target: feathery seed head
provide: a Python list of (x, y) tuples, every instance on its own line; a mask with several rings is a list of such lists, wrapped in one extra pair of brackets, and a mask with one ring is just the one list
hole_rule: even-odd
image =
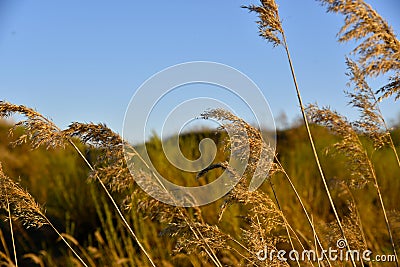
[(259, 30), (259, 35), (264, 38), (269, 42), (270, 42), (275, 46), (282, 44), (282, 38), (281, 36), (283, 33), (282, 25), (279, 17), (278, 6), (274, 0), (261, 0), (261, 5), (257, 5), (241, 6), (247, 9), (251, 12), (257, 12), (259, 19), (257, 22)]
[(20, 185), (15, 182), (10, 178), (3, 173), (0, 163), (0, 209), (10, 209), (11, 216), (16, 219), (20, 220), (27, 228), (32, 227), (38, 228), (46, 224), (47, 224), (43, 214), (43, 209), (37, 204), (32, 196), (25, 190), (20, 187)]

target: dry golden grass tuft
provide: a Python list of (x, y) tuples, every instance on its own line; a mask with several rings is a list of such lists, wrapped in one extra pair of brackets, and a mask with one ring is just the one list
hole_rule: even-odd
[[(99, 183), (112, 210), (105, 209), (108, 203), (98, 201), (96, 205), (103, 229), (96, 229), (94, 236), (96, 245), (81, 246), (73, 236), (58, 232), (45, 215), (43, 208), (16, 182), (4, 174), (0, 166), (0, 209), (7, 211), (12, 236), (12, 219), (17, 219), (27, 227), (39, 227), (49, 224), (76, 257), (70, 260), (76, 264), (95, 266), (97, 261), (107, 265), (118, 264), (124, 266), (145, 264), (151, 266), (172, 264), (162, 259), (153, 259), (152, 250), (155, 244), (148, 243), (144, 235), (138, 237), (133, 230), (141, 229), (137, 223), (132, 225), (129, 216), (143, 216), (146, 222), (155, 222), (162, 227), (160, 235), (174, 238), (174, 248), (171, 252), (178, 258), (183, 255), (200, 254), (203, 266), (315, 266), (342, 266), (340, 262), (329, 261), (326, 257), (313, 263), (308, 261), (282, 262), (275, 256), (262, 262), (257, 256), (258, 252), (266, 248), (271, 251), (309, 248), (319, 251), (335, 244), (338, 239), (345, 238), (346, 249), (362, 250), (376, 246), (383, 251), (391, 247), (393, 254), (397, 257), (399, 225), (399, 211), (388, 211), (380, 185), (384, 177), (379, 177), (373, 159), (374, 153), (389, 147), (393, 153), (400, 169), (400, 162), (393, 138), (379, 107), (379, 102), (392, 95), (400, 98), (400, 43), (393, 30), (381, 16), (362, 0), (320, 0), (329, 12), (340, 13), (345, 16), (345, 22), (339, 33), (339, 42), (361, 41), (346, 60), (348, 68), (349, 85), (353, 90), (347, 93), (350, 105), (359, 111), (360, 118), (353, 122), (329, 108), (310, 105), (306, 108), (301, 97), (277, 4), (272, 0), (262, 0), (259, 5), (244, 6), (250, 11), (258, 13), (258, 26), (260, 35), (274, 46), (282, 46), (285, 50), (314, 160), (331, 209), (331, 220), (323, 221), (312, 213), (308, 192), (300, 192), (291, 177), (296, 171), (289, 172), (280, 161), (270, 144), (263, 140), (261, 131), (240, 118), (222, 109), (207, 110), (200, 116), (204, 119), (215, 119), (223, 123), (218, 132), (232, 133), (224, 145), (225, 153), (247, 162), (247, 168), (242, 176), (225, 160), (212, 164), (197, 174), (197, 179), (217, 170), (225, 172), (235, 185), (224, 197), (214, 219), (205, 218), (203, 208), (196, 207), (186, 208), (168, 205), (153, 198), (134, 184), (135, 179), (148, 180), (147, 187), (166, 200), (171, 200), (172, 196), (162, 184), (146, 178), (155, 175), (133, 147), (128, 144), (117, 134), (103, 124), (73, 122), (66, 130), (59, 129), (53, 122), (36, 111), (27, 107), (0, 101), (0, 118), (7, 118), (17, 113), (25, 117), (11, 129), (11, 134), (18, 126), (24, 130), (23, 134), (18, 136), (13, 145), (30, 144), (32, 148), (62, 148), (69, 144), (73, 147), (90, 170), (89, 179)], [(321, 164), (309, 123), (314, 123), (322, 126), (339, 139), (325, 151), (331, 156), (344, 155), (349, 173), (344, 172), (331, 179), (329, 186)], [(378, 200), (372, 208), (380, 208), (379, 213), (383, 213), (382, 224), (386, 224), (388, 242), (376, 244), (370, 231), (364, 230), (361, 204), (356, 191), (366, 190), (370, 183)], [(239, 231), (228, 231), (223, 224), (233, 207), (240, 213), (234, 219), (238, 221)], [(367, 79), (383, 74), (389, 75), (387, 84), (378, 90), (371, 88)], [(284, 180), (292, 191), (294, 201), (283, 199), (288, 193), (277, 190), (272, 179)], [(248, 190), (253, 177), (265, 179), (268, 184), (261, 190)], [(10, 251), (0, 252), (0, 262), (10, 265), (18, 264), (14, 246), (15, 259), (11, 259)], [(143, 163), (135, 172), (131, 173), (128, 167), (134, 163), (125, 160), (124, 151)], [(30, 254), (24, 255), (40, 265), (44, 265), (46, 251), (39, 255)], [(307, 227), (298, 226), (290, 214), (304, 215), (308, 223)], [(300, 205), (301, 212), (295, 213), (287, 203)], [(78, 148), (78, 142), (83, 144), (90, 154), (90, 158)], [(335, 202), (345, 201), (340, 216)], [(128, 258), (139, 253), (143, 253), (143, 260)], [(123, 222), (118, 229), (115, 218), (119, 218)], [(123, 251), (123, 245), (128, 245), (129, 253)], [(351, 264), (355, 266), (361, 265), (353, 260)], [(366, 146), (372, 141), (373, 149)], [(124, 215), (120, 206), (126, 207)], [(118, 200), (110, 194), (116, 193)], [(121, 236), (123, 244), (118, 243)], [(363, 267), (368, 263), (360, 262)], [(190, 196), (185, 196), (190, 203)]]
[(397, 100), (400, 96), (400, 42), (397, 38), (392, 28), (388, 25), (387, 21), (380, 16), (370, 5), (361, 0), (318, 0), (327, 7), (328, 12), (340, 13), (344, 15), (344, 24), (338, 34), (340, 42), (347, 42), (351, 40), (362, 41), (351, 53), (357, 57), (357, 63), (360, 65), (361, 73), (367, 76), (377, 76), (381, 74), (390, 73), (394, 74), (389, 79), (388, 83), (376, 92), (381, 95), (380, 100), (395, 94)]
[(42, 145), (47, 148), (64, 146), (64, 142), (65, 138), (59, 128), (50, 120), (34, 110), (22, 105), (17, 105), (2, 101), (0, 101), (0, 118), (7, 118), (15, 114), (19, 114), (23, 115), (27, 119), (22, 120), (15, 124), (14, 128), (9, 131), (11, 135), (16, 127), (22, 126), (25, 131), (25, 133), (19, 136), (17, 140), (12, 143), (15, 145), (19, 145), (30, 141), (33, 149), (37, 148)]
[(247, 8), (251, 12), (256, 12), (258, 15), (260, 20), (257, 23), (259, 28), (259, 32), (260, 36), (264, 38), (275, 46), (281, 45), (283, 42), (282, 37), (283, 33), (282, 25), (280, 19), (278, 10), (278, 6), (274, 0), (262, 0), (260, 5), (241, 6), (244, 8)]
[(34, 199), (27, 191), (22, 188), (15, 182), (3, 173), (0, 163), (0, 209), (10, 210), (12, 217), (19, 220), (27, 227), (33, 227), (38, 228), (42, 226), (47, 223), (44, 216), (44, 210)]

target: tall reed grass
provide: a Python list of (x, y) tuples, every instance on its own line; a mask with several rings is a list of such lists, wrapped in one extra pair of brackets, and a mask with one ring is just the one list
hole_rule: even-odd
[[(15, 114), (23, 115), (23, 119), (10, 128), (12, 149), (28, 145), (34, 150), (45, 149), (53, 151), (68, 149), (73, 152), (90, 183), (84, 191), (89, 192), (98, 221), (98, 227), (91, 230), (87, 237), (79, 240), (74, 237), (75, 221), (69, 221), (64, 233), (58, 229), (32, 195), (0, 167), (0, 208), (8, 225), (11, 248), (4, 238), (4, 231), (0, 231), (0, 264), (7, 266), (17, 266), (21, 258), (41, 266), (55, 266), (60, 262), (44, 250), (19, 255), (15, 231), (22, 232), (18, 225), (38, 229), (48, 225), (69, 250), (62, 256), (64, 264), (71, 266), (336, 266), (373, 266), (378, 264), (351, 257), (347, 263), (333, 260), (324, 253), (329, 247), (336, 247), (336, 240), (343, 239), (346, 251), (371, 249), (376, 254), (393, 254), (395, 260), (387, 266), (398, 265), (400, 223), (396, 189), (400, 189), (400, 181), (394, 177), (400, 173), (400, 162), (398, 154), (399, 134), (394, 135), (380, 110), (379, 103), (393, 95), (399, 99), (400, 43), (391, 27), (372, 7), (361, 0), (319, 0), (329, 11), (345, 15), (344, 24), (338, 35), (340, 43), (355, 40), (359, 43), (346, 59), (350, 90), (346, 94), (350, 105), (360, 112), (359, 120), (352, 121), (328, 107), (320, 107), (316, 104), (304, 105), (277, 4), (272, 0), (262, 0), (259, 5), (243, 6), (250, 11), (257, 13), (260, 36), (275, 46), (282, 46), (290, 69), (303, 123), (296, 129), (289, 129), (279, 135), (278, 142), (291, 142), (291, 149), (276, 152), (262, 139), (262, 132), (240, 118), (223, 109), (210, 109), (201, 114), (201, 119), (214, 119), (220, 121), (222, 126), (212, 138), (219, 143), (218, 154), (213, 163), (190, 179), (190, 184), (203, 184), (213, 180), (225, 171), (237, 184), (221, 200), (204, 207), (182, 207), (168, 205), (151, 197), (135, 184), (135, 178), (157, 176), (149, 168), (136, 169), (132, 175), (124, 156), (124, 149), (128, 144), (116, 133), (103, 124), (83, 123), (74, 122), (62, 131), (49, 119), (31, 108), (0, 101), (0, 118), (7, 118)], [(146, 164), (137, 151), (147, 146), (161, 173), (173, 180), (185, 175), (173, 169), (161, 152), (160, 140), (156, 136), (149, 142), (129, 149), (131, 156)], [(263, 259), (259, 257), (265, 249), (269, 251), (314, 250), (318, 257), (314, 259), (281, 261), (277, 255)], [(244, 142), (249, 144), (247, 168), (242, 176), (226, 161), (231, 155), (239, 157), (244, 153)], [(201, 133), (191, 133), (181, 149), (194, 158), (198, 157), (196, 147), (200, 137), (211, 135), (205, 131)], [(248, 186), (253, 176), (267, 177), (266, 182), (259, 190), (249, 191)], [(372, 88), (368, 82), (370, 78), (382, 75), (388, 82), (380, 88)], [(161, 183), (150, 183), (149, 188), (156, 188), (166, 198), (172, 197)], [(62, 183), (56, 182), (61, 194), (66, 191)], [(227, 130), (234, 133), (235, 140), (228, 140)], [(331, 167), (334, 160), (339, 168)]]

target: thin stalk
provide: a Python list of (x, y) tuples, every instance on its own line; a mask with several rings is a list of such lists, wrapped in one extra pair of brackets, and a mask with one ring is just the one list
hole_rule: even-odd
[(389, 145), (393, 152), (395, 156), (397, 163), (400, 169), (400, 159), (394, 144), (391, 134), (380, 108), (378, 103), (379, 103), (378, 99), (376, 98), (375, 94), (369, 86), (368, 89), (375, 103), (375, 107), (381, 119), (385, 130), (389, 135), (388, 134), (389, 140)]
[[(305, 206), (292, 181), (289, 176), (284, 169), (282, 165), (276, 156), (275, 155), (275, 159), (280, 167), (285, 177), (288, 181), (298, 200), (305, 214), (309, 224), (311, 226), (313, 233), (316, 237), (316, 240), (319, 246), (319, 247), (323, 249), (323, 246), (317, 234), (316, 230), (312, 221)], [(329, 259), (326, 257), (327, 260), (330, 265)], [(318, 260), (318, 265), (319, 263), (319, 258)]]
[[(315, 230), (313, 233), (314, 241), (314, 247), (315, 245), (317, 258), (318, 259), (320, 258), (318, 251), (317, 244), (317, 238)], [(322, 266), (320, 265), (324, 266), (323, 262), (321, 262), (318, 260), (318, 266)], [(314, 223), (313, 218), (312, 216), (311, 218), (313, 223)]]
[(389, 134), (389, 145), (393, 151), (394, 154), (398, 165), (400, 169), (400, 161), (399, 156), (398, 154), (395, 146), (391, 135), (389, 130), (388, 129), (386, 125), (386, 122), (384, 122), (385, 127)]
[[(390, 131), (389, 132), (389, 136), (390, 146), (393, 151), (397, 162), (400, 169), (400, 161), (399, 156), (395, 147), (393, 140), (391, 136)], [(386, 123), (385, 121), (384, 123), (386, 128), (387, 128)], [(388, 129), (387, 130), (388, 132)]]
[[(349, 194), (351, 199), (354, 204), (355, 210), (359, 225), (359, 227), (363, 241), (366, 247), (368, 247), (365, 235), (363, 228), (363, 226), (361, 218), (357, 204), (356, 200), (352, 192), (348, 186), (346, 185), (348, 184), (343, 183), (344, 186)], [(361, 261), (363, 267), (365, 265), (363, 261), (363, 259), (361, 256)], [(373, 266), (373, 262), (371, 260), (370, 265), (371, 263), (371, 267)]]
[[(303, 251), (305, 251), (306, 250), (304, 246), (300, 240), (299, 236), (296, 232), (290, 225), (291, 224), (287, 224), (287, 225), (290, 230), (294, 235), (296, 239), (299, 243)], [(311, 265), (312, 267), (313, 265), (313, 264), (309, 258), (308, 261)], [(331, 266), (332, 266), (329, 261), (327, 261), (330, 267)], [(301, 237), (305, 240), (307, 239), (303, 236)], [(318, 260), (318, 264), (320, 267), (320, 263)], [(286, 221), (288, 220), (284, 217), (284, 218)], [(323, 262), (322, 265), (324, 266)]]
[[(315, 233), (316, 232), (313, 232), (314, 242), (314, 246), (316, 249), (317, 260), (318, 259), (319, 259), (318, 249), (317, 244), (317, 239)], [(318, 261), (318, 266), (321, 266), (320, 261)], [(312, 219), (312, 221), (314, 224), (313, 220), (313, 216)]]
[[(315, 232), (315, 228), (313, 223), (304, 204), (293, 183), (291, 179), (285, 170), (284, 170), (282, 165), (279, 160), (275, 157), (276, 160), (278, 165), (280, 166), (285, 177), (288, 181), (298, 200), (303, 210), (310, 225), (313, 231), (314, 232)], [(321, 243), (318, 244), (321, 245)], [(323, 248), (322, 245), (321, 248)]]
[(18, 263), (16, 250), (14, 234), (13, 230), (13, 226), (12, 221), (10, 207), (8, 199), (8, 196), (6, 196), (7, 206), (8, 215), (9, 219), (9, 223), (11, 235), (13, 249), (15, 264), (16, 267), (18, 267)]
[(182, 217), (183, 215), (185, 220), (191, 230), (194, 234), (196, 238), (200, 240), (200, 238), (197, 236), (196, 231), (200, 235), (201, 239), (201, 240), (203, 240), (210, 251), (209, 252), (206, 248), (205, 250), (206, 252), (209, 256), (216, 266), (223, 267), (222, 263), (220, 262), (215, 253), (209, 245), (208, 243), (202, 234), (197, 228), (193, 229), (192, 227), (187, 220), (187, 219), (183, 214), (181, 210), (179, 209)]
[[(285, 227), (288, 237), (289, 241), (293, 251), (295, 250), (295, 249), (290, 233), (288, 225), (289, 225), (288, 221), (287, 221), (285, 216), (284, 215), (278, 200), (276, 192), (273, 184), (271, 180), (269, 178), (268, 181), (273, 192), (274, 197), (276, 202), (276, 204), (281, 213), (281, 215), (284, 221)], [(298, 266), (300, 267), (299, 259), (296, 256), (296, 261)], [(300, 242), (301, 243), (299, 239), (298, 242)]]
[(230, 236), (229, 234), (223, 233), (226, 237), (227, 235), (228, 240), (229, 239), (241, 247), (245, 250), (250, 254), (253, 254), (253, 251), (249, 250), (247, 247), (242, 244), (237, 240)]
[[(185, 216), (180, 208), (177, 208), (180, 214), (185, 221), (188, 226), (198, 240), (202, 240), (207, 248), (205, 250), (208, 256), (209, 256), (216, 266), (222, 267), (223, 266), (221, 262), (219, 260), (215, 253), (206, 240), (200, 231), (194, 226), (194, 229), (192, 226), (187, 217)], [(135, 154), (139, 159), (146, 167), (152, 174), (156, 179), (160, 186), (165, 190), (167, 194), (171, 194), (160, 180), (157, 175), (150, 167), (147, 163), (140, 155), (136, 150), (135, 148), (131, 147), (131, 149), (135, 151)], [(208, 247), (210, 251), (207, 250)], [(175, 200), (174, 198), (171, 199)], [(199, 237), (200, 235), (201, 239)]]
[[(122, 213), (120, 209), (112, 196), (103, 182), (98, 176), (96, 173), (96, 178), (105, 192), (107, 196), (116, 210), (119, 216), (130, 233), (135, 240), (142, 251), (146, 256), (153, 267), (156, 267), (150, 256), (145, 249), (134, 232), (125, 218)], [(79, 149), (72, 141), (72, 140), (68, 138), (69, 143), (70, 143), (80, 156), (85, 162), (88, 167), (89, 167), (91, 171), (95, 171), (93, 167)]]
[(86, 267), (88, 267), (88, 266), (84, 261), (72, 247), (68, 242), (62, 235), (55, 227), (50, 221), (47, 217), (42, 214), (42, 216), (51, 227), (72, 252), (79, 261)]
[(399, 156), (393, 141), (392, 136), (388, 127), (385, 120), (384, 121), (383, 116), (379, 107), (377, 107), (378, 113), (379, 111), (380, 116), (382, 119), (385, 130), (389, 133), (388, 138), (389, 136), (389, 145), (393, 152), (395, 156), (397, 163), (400, 169), (400, 161)]
[[(232, 241), (241, 247), (249, 253), (250, 255), (254, 253), (254, 252), (250, 250), (245, 246), (242, 244), (237, 240), (228, 234), (224, 233), (221, 233), (224, 235), (230, 240)], [(288, 229), (293, 233), (303, 250), (305, 250), (305, 248), (301, 242), (300, 239), (294, 230), (290, 225), (291, 224), (287, 224)], [(284, 215), (283, 218), (287, 223), (287, 220)], [(254, 264), (256, 264), (255, 263), (249, 260), (251, 262)]]
[[(291, 224), (287, 224), (288, 227), (291, 232), (292, 232), (296, 239), (299, 243), (301, 247), (303, 250), (304, 252), (305, 248), (301, 241), (300, 240), (300, 239), (296, 232), (290, 225)], [(285, 220), (287, 221), (286, 217)]]
[(257, 222), (258, 224), (258, 228), (260, 229), (260, 233), (261, 243), (264, 243), (264, 239), (262, 233), (261, 232), (261, 228), (262, 230), (261, 224), (259, 220), (258, 215), (256, 215)]
[(255, 262), (250, 259), (241, 253), (237, 249), (233, 248), (230, 249), (234, 251), (238, 254), (238, 255), (252, 264), (252, 266), (258, 267), (259, 265)]
[(385, 207), (382, 196), (376, 175), (375, 171), (370, 160), (368, 160), (368, 163), (370, 168), (373, 175), (374, 183), (374, 185), (377, 191), (377, 193), (380, 203), (383, 213), (386, 225), (390, 239), (393, 250), (394, 255), (396, 259), (396, 266), (398, 267), (399, 265), (398, 258), (394, 241), (391, 228), (387, 215)]
[[(346, 247), (349, 252), (350, 248), (342, 225), (330, 192), (318, 155), (315, 146), (313, 138), (311, 133), (304, 106), (300, 92), (295, 73), (287, 42), (286, 37), (282, 30), (283, 47), (284, 46), (289, 64), (291, 72), (292, 77), (296, 91), (297, 96), (301, 111), (303, 119), (309, 139), (313, 154), (326, 192), (336, 220), (342, 236), (346, 243)], [(352, 255), (351, 260), (353, 266), (356, 267), (356, 263)]]
[(12, 263), (12, 260), (10, 259), (10, 255), (7, 244), (6, 243), (3, 232), (2, 232), (0, 228), (0, 243), (2, 246), (4, 250), (4, 252), (0, 251), (0, 258), (3, 258), (7, 260), (7, 261)]

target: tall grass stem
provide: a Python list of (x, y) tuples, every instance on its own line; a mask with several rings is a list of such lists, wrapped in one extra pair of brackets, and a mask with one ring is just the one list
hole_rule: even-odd
[[(346, 247), (348, 251), (351, 251), (341, 222), (328, 186), (316, 149), (314, 142), (309, 125), (305, 111), (305, 107), (303, 103), (293, 65), (288, 46), (285, 34), (282, 32), (283, 45), (285, 49), (290, 68), (292, 77), (294, 84), (302, 115), (310, 143), (315, 160), (326, 192), (336, 220), (342, 236), (346, 243)], [(356, 267), (356, 263), (352, 255), (351, 260), (353, 267)]]

